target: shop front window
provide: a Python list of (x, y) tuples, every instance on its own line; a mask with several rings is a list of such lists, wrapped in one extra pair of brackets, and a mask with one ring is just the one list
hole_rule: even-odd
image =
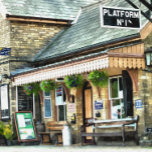
[(125, 117), (124, 105), (123, 96), (122, 78), (121, 76), (117, 77), (110, 78), (109, 82), (110, 81), (109, 85), (110, 83), (109, 89), (110, 87), (110, 92), (111, 108), (111, 118), (114, 119), (120, 119)]
[(56, 99), (57, 113), (57, 120), (60, 121), (65, 121), (66, 119), (66, 97), (65, 92), (62, 86), (61, 86), (57, 88), (56, 91)]

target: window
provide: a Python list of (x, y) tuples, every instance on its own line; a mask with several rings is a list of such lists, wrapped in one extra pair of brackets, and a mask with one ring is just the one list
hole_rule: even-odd
[(9, 93), (8, 89), (9, 91), (9, 86), (7, 85), (4, 85), (0, 86), (0, 97), (1, 95), (0, 100), (0, 105), (1, 115), (1, 119), (5, 120), (3, 119), (9, 119), (10, 117), (10, 111), (9, 107), (10, 109), (9, 102)]
[(120, 76), (116, 77), (114, 77), (109, 79), (109, 85), (111, 86), (109, 86), (111, 105), (111, 115), (112, 119), (117, 119), (124, 118), (125, 116), (124, 105), (123, 96), (123, 92), (122, 77)]
[(48, 93), (44, 92), (44, 117), (46, 118), (50, 118), (52, 115), (52, 111), (51, 98), (51, 93), (50, 92)]
[(56, 94), (55, 92), (56, 96), (56, 100), (57, 112), (57, 120), (60, 121), (65, 121), (66, 119), (66, 97), (65, 92), (62, 86), (58, 87), (56, 90)]

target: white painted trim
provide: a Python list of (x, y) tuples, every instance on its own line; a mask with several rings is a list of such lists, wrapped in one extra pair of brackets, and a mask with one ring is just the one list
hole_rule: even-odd
[[(0, 0), (0, 14), (2, 15), (3, 19), (6, 19), (6, 14), (8, 14), (6, 7), (4, 6), (2, 0)], [(4, 0), (4, 1), (5, 1), (6, 0)]]
[(35, 95), (33, 93), (33, 119), (37, 118), (36, 117), (36, 115), (34, 114), (36, 114), (35, 101)]
[(18, 112), (18, 86), (16, 86), (16, 112)]
[(81, 14), (82, 10), (83, 9), (80, 9), (75, 19), (72, 23), (73, 24), (77, 23), (78, 20)]
[(68, 75), (79, 74), (86, 72), (90, 72), (90, 71), (102, 69), (110, 67), (109, 66), (109, 60), (107, 56), (106, 58), (102, 58), (89, 61), (82, 63), (76, 63), (72, 65), (59, 67), (55, 69), (53, 68), (48, 69), (47, 72), (45, 72), (42, 70), (35, 72), (26, 75), (26, 74), (22, 76), (16, 77), (13, 83), (13, 86), (19, 86), (25, 84), (36, 82), (40, 82), (40, 81), (52, 79), (57, 78), (64, 77)]

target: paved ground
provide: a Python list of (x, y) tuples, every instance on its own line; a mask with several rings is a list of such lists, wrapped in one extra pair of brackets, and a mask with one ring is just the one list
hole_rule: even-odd
[(134, 146), (136, 147), (117, 147), (115, 146), (116, 147), (109, 146), (111, 147), (95, 146), (85, 146), (81, 147), (79, 146), (67, 147), (57, 146), (59, 147), (50, 145), (49, 146), (45, 146), (39, 145), (41, 146), (10, 146), (8, 147), (4, 146), (0, 146), (0, 152), (152, 152), (152, 147), (146, 147), (146, 148), (138, 146), (139, 147)]

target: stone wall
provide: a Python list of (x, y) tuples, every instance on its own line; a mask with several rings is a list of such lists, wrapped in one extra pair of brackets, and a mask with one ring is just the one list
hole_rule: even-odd
[(139, 73), (139, 84), (138, 88), (139, 88), (138, 94), (138, 98), (141, 99), (142, 99), (143, 103), (143, 108), (141, 109), (136, 110), (136, 111), (140, 116), (140, 122), (139, 126), (140, 131), (144, 136), (145, 132), (145, 129), (148, 128), (152, 128), (152, 120), (151, 122), (152, 114), (152, 95), (151, 97), (152, 89), (152, 74), (151, 72), (141, 71)]

